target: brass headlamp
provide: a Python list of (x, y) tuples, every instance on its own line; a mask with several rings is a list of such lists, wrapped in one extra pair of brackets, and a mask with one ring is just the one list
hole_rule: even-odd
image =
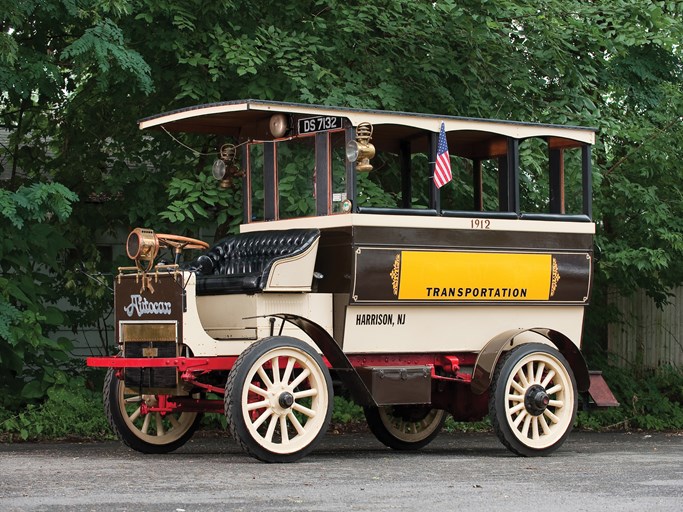
[(349, 162), (356, 162), (356, 171), (361, 172), (370, 172), (373, 168), (369, 160), (375, 156), (375, 149), (374, 145), (370, 143), (372, 137), (373, 129), (372, 125), (367, 122), (361, 122), (356, 129), (356, 139), (348, 142), (346, 146), (346, 156)]
[(126, 242), (126, 250), (128, 257), (134, 260), (138, 269), (144, 271), (149, 271), (152, 267), (159, 250), (159, 242), (153, 230), (142, 228), (135, 228), (129, 235)]

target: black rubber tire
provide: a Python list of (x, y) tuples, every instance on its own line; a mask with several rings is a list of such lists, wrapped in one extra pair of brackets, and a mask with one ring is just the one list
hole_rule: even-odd
[[(572, 429), (578, 407), (578, 395), (575, 378), (569, 364), (559, 351), (552, 347), (538, 343), (530, 343), (515, 347), (500, 358), (493, 376), (489, 399), (489, 413), (494, 431), (503, 445), (515, 454), (522, 456), (546, 456), (558, 449), (564, 442)], [(559, 387), (558, 391), (551, 393), (549, 397), (550, 405), (533, 407), (519, 397), (529, 397), (534, 386), (544, 392)], [(520, 373), (532, 375), (532, 379), (525, 383), (520, 381)], [(555, 374), (548, 383), (542, 385), (549, 375), (545, 368), (550, 368)], [(541, 374), (540, 378), (534, 377), (540, 370)], [(559, 420), (556, 424), (552, 421), (553, 417)], [(516, 399), (507, 399), (515, 394)], [(513, 380), (519, 389), (513, 387)], [(550, 426), (547, 419), (551, 419)]]
[(120, 440), (129, 447), (139, 452), (149, 454), (162, 454), (171, 452), (183, 446), (193, 435), (200, 423), (202, 414), (198, 413), (181, 413), (179, 431), (175, 432), (173, 426), (166, 435), (156, 436), (148, 435), (137, 429), (133, 422), (129, 421), (124, 408), (123, 397), (124, 387), (123, 382), (116, 378), (114, 369), (108, 369), (105, 379), (103, 390), (103, 399), (105, 412), (109, 425)]
[[(369, 428), (376, 438), (386, 446), (395, 450), (404, 451), (418, 450), (429, 444), (440, 432), (447, 417), (447, 413), (443, 410), (433, 409), (429, 406), (409, 405), (396, 406), (364, 407), (364, 412)], [(409, 423), (412, 429), (417, 431), (413, 433), (398, 432), (392, 424), (393, 419)], [(417, 423), (429, 418), (427, 425), (421, 425)], [(424, 426), (424, 430), (419, 429)]]
[[(284, 463), (297, 461), (311, 452), (321, 441), (329, 426), (333, 408), (333, 389), (330, 374), (320, 355), (308, 344), (298, 339), (284, 336), (262, 338), (241, 353), (228, 376), (225, 397), (225, 411), (230, 431), (238, 445), (248, 454), (262, 461), (272, 463)], [(298, 432), (291, 439), (289, 426), (294, 427), (290, 414), (294, 415), (296, 407), (301, 405), (296, 398), (290, 407), (281, 406), (278, 397), (286, 393), (284, 389), (277, 389), (274, 384), (270, 389), (256, 373), (259, 367), (274, 360), (277, 354), (278, 359), (289, 357), (313, 372), (303, 382), (290, 390), (292, 395), (303, 392), (307, 389), (316, 390), (315, 398), (311, 398), (311, 410), (315, 410), (315, 415), (308, 417), (302, 426), (304, 433)], [(259, 418), (254, 419), (245, 410), (244, 400), (249, 403), (248, 387), (254, 381), (264, 392), (259, 400), (263, 402), (270, 400), (268, 404), (257, 410), (253, 410), (256, 415), (262, 408), (265, 418), (260, 425), (255, 425)], [(275, 433), (262, 435), (260, 431), (276, 414), (278, 419)], [(283, 439), (280, 420), (284, 422), (287, 439)], [(272, 392), (273, 399), (265, 398), (265, 391)], [(310, 431), (305, 433), (305, 429), (312, 420)], [(276, 433), (279, 437), (279, 444), (274, 440)], [(279, 378), (285, 378), (286, 374), (281, 374)], [(270, 379), (274, 376), (271, 369)], [(298, 379), (294, 378), (291, 383)]]

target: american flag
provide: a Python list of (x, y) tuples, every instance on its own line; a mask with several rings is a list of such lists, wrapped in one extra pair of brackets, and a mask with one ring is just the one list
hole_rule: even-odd
[(450, 160), (445, 131), (445, 125), (442, 121), (437, 148), (437, 155), (433, 177), (435, 185), (440, 188), (452, 180), (452, 174)]

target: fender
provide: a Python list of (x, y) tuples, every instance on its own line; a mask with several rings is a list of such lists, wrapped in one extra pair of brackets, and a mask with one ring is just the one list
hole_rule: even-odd
[(324, 329), (316, 323), (303, 317), (293, 314), (282, 313), (269, 315), (271, 317), (279, 318), (296, 326), (306, 333), (316, 344), (323, 354), (327, 359), (345, 386), (351, 393), (357, 404), (364, 406), (377, 406), (376, 402), (355, 369), (333, 337)]
[(479, 354), (476, 361), (471, 386), (473, 393), (478, 395), (482, 394), (489, 388), (496, 365), (506, 345), (511, 344), (516, 336), (524, 332), (533, 332), (542, 336), (554, 344), (567, 360), (575, 376), (578, 393), (587, 392), (590, 386), (590, 380), (588, 368), (583, 356), (575, 344), (561, 332), (545, 328), (533, 328), (529, 329), (521, 328), (506, 331), (493, 338), (487, 343)]

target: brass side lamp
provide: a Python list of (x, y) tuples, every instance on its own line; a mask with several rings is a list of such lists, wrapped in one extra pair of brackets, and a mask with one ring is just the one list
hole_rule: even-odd
[(212, 167), (212, 174), (215, 179), (220, 181), (220, 188), (227, 189), (233, 186), (233, 179), (242, 177), (244, 174), (237, 166), (235, 162), (236, 154), (236, 147), (232, 144), (226, 144), (220, 147), (219, 157), (214, 163)]
[(348, 142), (346, 146), (346, 156), (349, 162), (356, 162), (356, 172), (370, 172), (373, 168), (369, 160), (375, 156), (375, 149), (374, 145), (370, 143), (372, 137), (373, 129), (372, 125), (367, 122), (361, 122), (356, 129), (356, 139)]

